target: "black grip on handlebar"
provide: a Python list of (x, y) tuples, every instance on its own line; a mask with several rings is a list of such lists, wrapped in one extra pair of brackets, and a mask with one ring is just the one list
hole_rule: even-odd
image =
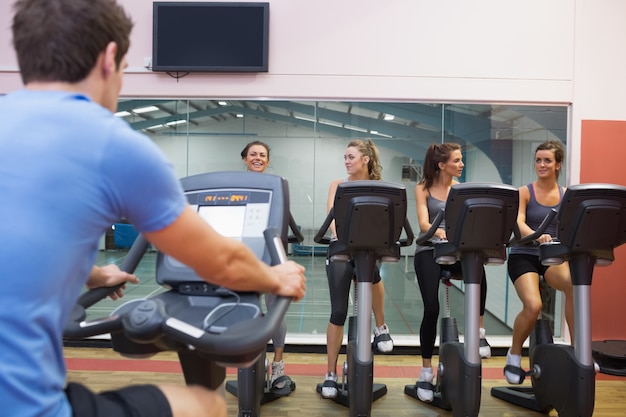
[[(118, 318), (112, 318), (104, 319), (88, 324), (85, 328), (80, 324), (86, 318), (86, 309), (122, 287), (124, 283), (115, 286), (95, 288), (85, 292), (79, 298), (76, 305), (70, 313), (64, 329), (64, 337), (73, 338), (82, 338), (99, 334), (109, 333), (120, 328), (121, 322)], [(149, 244), (143, 235), (139, 234), (119, 268), (125, 272), (134, 273), (139, 263)]]
[(324, 236), (317, 240), (315, 240), (315, 242), (321, 244), (325, 245), (329, 245), (332, 241), (332, 239), (328, 237)]
[(334, 219), (334, 208), (331, 208), (324, 222), (318, 231), (313, 240), (317, 243), (324, 244), (329, 244), (331, 240), (329, 238), (325, 238), (324, 236), (328, 230), (331, 224)]
[(287, 239), (288, 243), (298, 243), (303, 241), (304, 237), (301, 232), (291, 213), (289, 215), (289, 227), (293, 235), (289, 235)]
[(74, 308), (74, 310), (71, 314), (70, 318), (65, 326), (63, 336), (72, 339), (81, 339), (93, 336), (99, 334), (103, 334), (112, 333), (121, 329), (122, 323), (122, 318), (119, 316), (112, 316), (100, 320), (92, 321), (83, 326), (81, 323), (84, 318), (84, 313), (82, 318), (75, 318), (74, 314), (80, 306)]
[[(149, 244), (143, 235), (139, 234), (121, 265), (120, 268), (123, 272), (134, 273), (139, 263)], [(78, 304), (86, 308), (105, 298), (115, 291), (122, 287), (124, 283), (111, 287), (102, 287), (92, 289), (84, 293), (79, 297)]]
[(399, 240), (400, 246), (406, 247), (411, 245), (415, 236), (411, 226), (407, 218), (405, 216), (403, 227), (406, 233), (406, 238), (401, 239)]

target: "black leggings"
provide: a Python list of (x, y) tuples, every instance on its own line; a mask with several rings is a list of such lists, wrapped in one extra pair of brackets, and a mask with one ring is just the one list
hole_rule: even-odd
[[(415, 254), (414, 261), (414, 265), (418, 283), (424, 306), (424, 313), (420, 329), (420, 342), (422, 357), (428, 359), (432, 359), (437, 331), (437, 323), (440, 309), (439, 296), (439, 285), (442, 266), (436, 263), (434, 259), (432, 250), (426, 250)], [(484, 315), (485, 309), (487, 286), (485, 271), (483, 266), (483, 274), (481, 282), (480, 312), (480, 316)], [(458, 262), (453, 265), (443, 267), (451, 271), (453, 276), (457, 277), (461, 277), (461, 263)]]
[[(326, 263), (326, 269), (330, 295), (331, 309), (330, 323), (337, 326), (343, 326), (347, 317), (349, 293), (352, 281), (355, 275), (355, 266), (353, 261), (345, 262), (331, 261), (327, 256)], [(378, 263), (374, 271), (373, 284), (376, 284), (381, 281)], [(329, 252), (331, 252), (331, 248), (329, 245)]]
[(69, 383), (65, 389), (66, 395), (72, 409), (74, 417), (172, 417), (172, 412), (168, 400), (160, 389), (154, 385), (136, 385), (99, 393), (95, 393), (79, 383)]

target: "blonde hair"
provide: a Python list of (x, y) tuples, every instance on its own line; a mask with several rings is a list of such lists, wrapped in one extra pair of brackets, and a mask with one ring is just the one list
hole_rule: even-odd
[(378, 150), (375, 144), (369, 138), (365, 140), (357, 139), (353, 140), (348, 143), (347, 147), (353, 147), (357, 148), (360, 153), (365, 156), (369, 156), (368, 169), (368, 175), (370, 180), (382, 180), (382, 167), (380, 163), (379, 154)]

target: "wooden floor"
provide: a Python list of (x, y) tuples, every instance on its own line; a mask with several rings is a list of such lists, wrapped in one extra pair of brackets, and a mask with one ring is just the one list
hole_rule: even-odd
[[(161, 353), (147, 360), (123, 358), (109, 348), (65, 348), (69, 381), (80, 382), (97, 391), (138, 383), (185, 383), (175, 354), (169, 352)], [(296, 382), (296, 390), (291, 395), (263, 405), (260, 414), (268, 417), (339, 416), (348, 416), (348, 408), (329, 400), (323, 400), (316, 391), (316, 385), (320, 382), (325, 371), (325, 355), (317, 354), (285, 353), (286, 373)], [(433, 416), (449, 416), (451, 413), (420, 402), (404, 394), (404, 385), (414, 384), (420, 370), (418, 358), (414, 356), (396, 355), (375, 355), (375, 382), (387, 385), (388, 393), (372, 404), (372, 417)], [(502, 378), (503, 357), (494, 357), (483, 361), (482, 376), (483, 380), (480, 413), (481, 417), (539, 416), (543, 415), (507, 403), (490, 395), (491, 387), (508, 385)], [(594, 416), (625, 416), (626, 410), (626, 378), (598, 374), (596, 380), (596, 398)], [(238, 416), (237, 398), (225, 392), (230, 416)], [(236, 369), (227, 369), (227, 381), (235, 378)], [(558, 415), (553, 410), (549, 415)], [(342, 354), (340, 361), (345, 360)]]

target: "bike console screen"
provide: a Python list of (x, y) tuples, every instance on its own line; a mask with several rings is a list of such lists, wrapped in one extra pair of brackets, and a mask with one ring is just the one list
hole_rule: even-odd
[[(246, 189), (239, 188), (235, 189), (206, 190), (187, 192), (187, 197), (189, 203), (210, 226), (223, 236), (241, 241), (246, 244), (261, 260), (265, 255), (265, 242), (263, 233), (268, 227), (270, 215), (272, 196), (272, 190)], [(193, 281), (203, 281), (189, 268), (168, 255), (159, 255), (157, 263), (157, 281), (161, 284), (176, 287), (182, 283)]]

